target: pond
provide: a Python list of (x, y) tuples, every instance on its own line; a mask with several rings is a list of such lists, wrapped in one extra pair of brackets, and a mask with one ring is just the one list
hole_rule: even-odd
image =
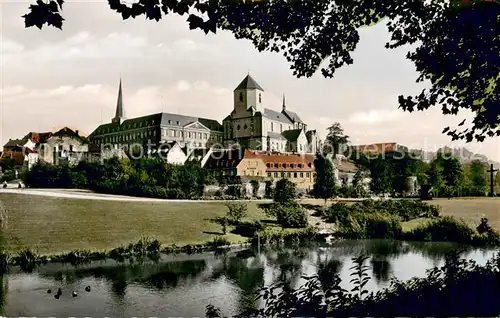
[[(463, 247), (450, 243), (424, 243), (370, 240), (366, 241), (339, 241), (327, 247), (313, 246), (260, 250), (244, 249), (231, 251), (225, 254), (169, 255), (163, 257), (161, 261), (138, 264), (120, 264), (113, 261), (99, 262), (77, 267), (59, 264), (48, 264), (40, 267), (31, 273), (21, 273), (18, 268), (13, 268), (2, 278), (0, 302), (0, 314), (4, 316), (168, 316), (204, 316), (205, 306), (211, 304), (220, 307), (225, 315), (233, 315), (241, 308), (249, 305), (258, 306), (253, 297), (254, 291), (262, 285), (269, 285), (280, 280), (287, 280), (294, 284), (301, 284), (301, 274), (312, 275), (326, 265), (329, 270), (340, 274), (344, 287), (349, 287), (349, 269), (352, 265), (351, 258), (363, 254), (371, 257), (368, 261), (371, 277), (368, 288), (374, 291), (388, 286), (391, 276), (406, 280), (416, 276), (423, 277), (427, 269), (443, 264), (445, 254)], [(482, 265), (495, 253), (492, 249), (470, 249), (463, 253), (464, 258), (472, 259)], [(59, 299), (54, 299), (54, 294), (59, 287), (64, 291)], [(84, 290), (87, 286), (91, 287), (90, 293)], [(73, 291), (77, 292), (77, 297), (72, 296)], [(52, 294), (47, 293), (48, 288), (52, 290)]]

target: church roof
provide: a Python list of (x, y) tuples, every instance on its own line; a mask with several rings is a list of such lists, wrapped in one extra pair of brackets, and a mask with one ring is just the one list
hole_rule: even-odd
[(264, 91), (262, 87), (248, 74), (243, 80), (236, 88), (235, 90), (244, 89), (258, 89), (262, 91)]
[(267, 136), (270, 138), (281, 140), (284, 140), (285, 138), (282, 134), (275, 132), (267, 132)]
[(303, 123), (303, 122), (300, 117), (299, 117), (297, 113), (287, 110), (283, 110), (282, 113), (284, 113), (290, 120), (294, 122), (298, 122)]
[(271, 109), (265, 108), (264, 111), (264, 117), (274, 121), (277, 121), (288, 124), (292, 124), (292, 123), (288, 117), (281, 113), (273, 110)]
[(282, 135), (290, 142), (295, 142), (303, 131), (302, 129), (296, 129), (292, 130), (287, 130), (282, 132)]

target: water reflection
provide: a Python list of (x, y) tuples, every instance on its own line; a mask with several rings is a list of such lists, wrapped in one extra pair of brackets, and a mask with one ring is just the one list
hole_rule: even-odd
[[(392, 241), (342, 241), (328, 247), (308, 246), (273, 249), (263, 249), (259, 255), (253, 250), (225, 253), (172, 257), (158, 263), (148, 262), (129, 264), (120, 264), (110, 261), (85, 265), (78, 268), (50, 263), (29, 274), (12, 274), (2, 277), (0, 296), (0, 314), (14, 316), (166, 316), (203, 316), (205, 307), (209, 303), (222, 308), (225, 315), (233, 315), (243, 308), (259, 306), (253, 294), (261, 287), (276, 282), (282, 282), (289, 286), (296, 286), (302, 283), (301, 275), (318, 275), (321, 283), (325, 287), (333, 283), (335, 275), (340, 275), (345, 288), (349, 285), (349, 269), (352, 265), (351, 258), (361, 255), (369, 256), (373, 279), (366, 287), (370, 289), (378, 289), (386, 286), (392, 276), (402, 279), (425, 275), (425, 270), (441, 262), (446, 253), (463, 247), (455, 244), (441, 243), (412, 243)], [(60, 287), (66, 292), (71, 289), (79, 291), (79, 298), (64, 297), (57, 301), (47, 296), (46, 289)], [(490, 257), (493, 253), (480, 250), (470, 250), (464, 255), (479, 260)], [(82, 292), (86, 285), (92, 285), (92, 293)]]

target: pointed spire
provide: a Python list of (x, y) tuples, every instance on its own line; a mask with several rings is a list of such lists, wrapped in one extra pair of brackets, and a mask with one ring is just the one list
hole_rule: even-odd
[(115, 116), (112, 121), (112, 122), (116, 122), (121, 123), (121, 122), (124, 118), (123, 100), (122, 87), (122, 80), (120, 76), (120, 78), (119, 87), (117, 101), (116, 111)]
[(282, 111), (286, 111), (286, 106), (285, 95), (283, 92), (283, 98)]

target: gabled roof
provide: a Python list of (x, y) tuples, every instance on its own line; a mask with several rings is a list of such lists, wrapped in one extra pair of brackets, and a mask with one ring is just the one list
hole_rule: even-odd
[(278, 121), (287, 124), (292, 124), (292, 123), (289, 118), (285, 115), (279, 112), (266, 108), (264, 110), (264, 117), (274, 121)]
[(223, 150), (214, 150), (210, 156), (205, 164), (204, 168), (213, 169), (232, 168), (236, 168), (243, 158), (260, 158), (256, 154), (246, 149), (225, 149)]
[(3, 146), (5, 147), (9, 147), (22, 146), (25, 142), (21, 139), (11, 139)]
[(30, 132), (25, 136), (24, 135), (23, 140), (30, 140), (36, 144), (45, 142), (52, 134), (52, 132), (45, 132), (41, 133), (35, 132)]
[(248, 74), (243, 80), (236, 88), (235, 90), (244, 89), (257, 89), (263, 91), (264, 91), (262, 87)]
[(290, 121), (294, 122), (298, 122), (303, 123), (303, 122), (299, 116), (298, 115), (298, 114), (289, 110), (285, 109), (286, 110), (282, 110), (282, 113), (287, 116), (290, 120)]
[(295, 142), (303, 131), (302, 129), (296, 129), (292, 130), (287, 130), (282, 132), (282, 135), (290, 142)]
[(275, 132), (267, 132), (268, 139), (269, 138), (281, 140), (285, 140), (286, 139), (282, 134)]
[[(314, 161), (315, 157), (313, 155), (305, 154), (283, 154), (261, 153), (256, 153), (255, 155), (262, 159), (266, 165), (268, 165), (267, 172), (280, 171), (288, 171), (292, 172), (295, 171), (300, 172), (309, 171), (314, 171)], [(280, 164), (281, 166), (276, 168), (273, 164)], [(281, 165), (286, 164), (285, 168)], [(294, 164), (293, 168), (289, 165)]]

